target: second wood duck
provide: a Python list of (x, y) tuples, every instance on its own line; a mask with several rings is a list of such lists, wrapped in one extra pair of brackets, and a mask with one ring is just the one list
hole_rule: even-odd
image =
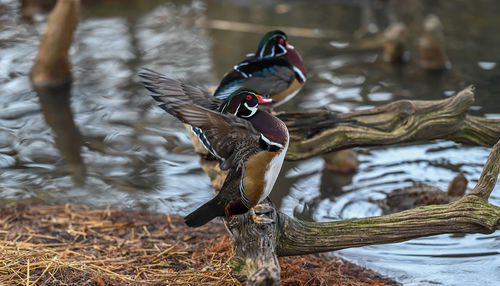
[(214, 94), (218, 98), (224, 99), (237, 90), (242, 87), (249, 88), (254, 90), (266, 98), (271, 98), (277, 106), (291, 99), (301, 88), (306, 80), (306, 70), (300, 54), (288, 43), (288, 39), (285, 33), (279, 30), (275, 30), (267, 33), (261, 40), (255, 54), (251, 54), (244, 60), (234, 67), (232, 71), (225, 75)]
[[(190, 125), (201, 133), (200, 139), (207, 149), (220, 160), (221, 169), (230, 170), (220, 192), (212, 199), (185, 217), (185, 223), (193, 228), (203, 225), (216, 217), (223, 216), (227, 217), (248, 212), (268, 196), (273, 187), (282, 165), (289, 142), (289, 135), (285, 124), (276, 117), (264, 111), (258, 109), (259, 102), (263, 104), (266, 100), (254, 91), (247, 88), (238, 89), (222, 100), (206, 94), (200, 89), (166, 77), (151, 71), (145, 71), (138, 74), (142, 77), (144, 85), (153, 93), (153, 98), (161, 103), (160, 107), (183, 122)], [(255, 222), (266, 222), (266, 220), (253, 216)]]

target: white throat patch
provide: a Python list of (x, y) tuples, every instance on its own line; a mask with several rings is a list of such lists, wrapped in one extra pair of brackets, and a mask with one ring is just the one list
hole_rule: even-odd
[[(241, 115), (241, 117), (248, 118), (253, 116), (257, 111), (258, 110), (257, 105), (253, 107), (249, 107), (245, 101), (244, 105), (250, 112), (250, 114), (248, 115)], [(239, 108), (242, 105), (239, 105), (237, 110), (236, 113), (238, 112)]]

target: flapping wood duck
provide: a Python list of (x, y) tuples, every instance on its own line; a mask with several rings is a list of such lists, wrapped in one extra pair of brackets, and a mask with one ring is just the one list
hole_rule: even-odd
[(217, 98), (224, 99), (238, 89), (243, 87), (252, 89), (261, 95), (267, 98), (271, 98), (275, 104), (277, 106), (291, 99), (301, 88), (306, 80), (306, 70), (300, 54), (288, 43), (288, 39), (285, 33), (279, 30), (275, 30), (267, 33), (262, 39), (259, 44), (256, 53), (248, 55), (246, 59), (234, 67), (232, 71), (225, 75), (214, 94)]
[[(258, 109), (259, 103), (270, 103), (269, 99), (264, 98), (249, 88), (240, 88), (234, 91), (224, 99), (214, 97), (197, 88), (149, 70), (145, 70), (139, 74), (145, 87), (151, 91), (154, 99), (160, 102), (160, 107), (181, 121), (192, 126), (193, 130), (198, 136), (205, 147), (219, 160), (221, 169), (229, 171), (221, 190), (215, 197), (185, 217), (185, 223), (192, 227), (197, 227), (205, 224), (216, 217), (224, 216), (229, 217), (251, 211), (270, 194), (281, 168), (289, 142), (289, 136), (286, 126), (281, 120), (265, 111)], [(253, 214), (252, 217), (256, 223), (268, 223), (268, 219)]]

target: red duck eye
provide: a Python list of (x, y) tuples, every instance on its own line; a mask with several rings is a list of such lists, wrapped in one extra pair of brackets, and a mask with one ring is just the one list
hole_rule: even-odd
[(282, 38), (280, 38), (279, 41), (280, 44), (284, 44), (285, 40)]
[(252, 97), (251, 95), (247, 95), (246, 98), (247, 101), (249, 101), (253, 98)]

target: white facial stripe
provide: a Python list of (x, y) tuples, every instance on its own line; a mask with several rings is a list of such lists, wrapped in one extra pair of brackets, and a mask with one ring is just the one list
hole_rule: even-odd
[(246, 78), (250, 76), (248, 74), (244, 72), (239, 69), (240, 67), (248, 65), (248, 63), (247, 62), (243, 62), (239, 64), (234, 66), (233, 69), (237, 71)]
[(276, 46), (273, 46), (272, 49), (271, 54), (263, 56), (263, 51), (262, 51), (260, 56), (261, 58), (264, 57), (266, 58), (271, 57), (275, 57), (285, 55), (287, 52), (287, 50), (283, 45), (279, 44), (277, 45), (281, 48), (282, 52), (278, 54), (276, 54), (276, 49), (275, 51)]
[(276, 147), (283, 148), (283, 145), (279, 143), (275, 142), (273, 142), (267, 138), (262, 134), (261, 133), (261, 138), (269, 145), (278, 146)]
[[(242, 117), (247, 118), (251, 117), (252, 116), (256, 113), (258, 109), (257, 106), (251, 107), (250, 108), (247, 104), (247, 102), (245, 102), (244, 105), (250, 112), (250, 114), (246, 116), (247, 115), (241, 115)], [(239, 107), (242, 105), (239, 105), (238, 108), (239, 110)]]
[(295, 66), (293, 66), (293, 69), (296, 74), (301, 78), (302, 82), (305, 82), (306, 81), (306, 77), (305, 76), (299, 68)]
[(278, 46), (281, 48), (282, 52), (282, 53), (274, 55), (277, 56), (281, 56), (287, 53), (287, 51), (286, 47), (282, 46), (284, 45), (279, 44)]
[(241, 106), (241, 104), (239, 104), (234, 114), (236, 116), (237, 116), (239, 109)]
[[(279, 54), (275, 54), (275, 46), (273, 46), (272, 50), (270, 55), (264, 55), (265, 49), (266, 51), (267, 43), (262, 49), (259, 54), (260, 59), (261, 58), (268, 57), (280, 56), (283, 55), (287, 53), (287, 49), (283, 46), (284, 45), (278, 44), (281, 48), (283, 52)], [(277, 37), (281, 37), (281, 35), (274, 35), (274, 36), (270, 38), (272, 39)], [(293, 46), (292, 47), (293, 49)]]

